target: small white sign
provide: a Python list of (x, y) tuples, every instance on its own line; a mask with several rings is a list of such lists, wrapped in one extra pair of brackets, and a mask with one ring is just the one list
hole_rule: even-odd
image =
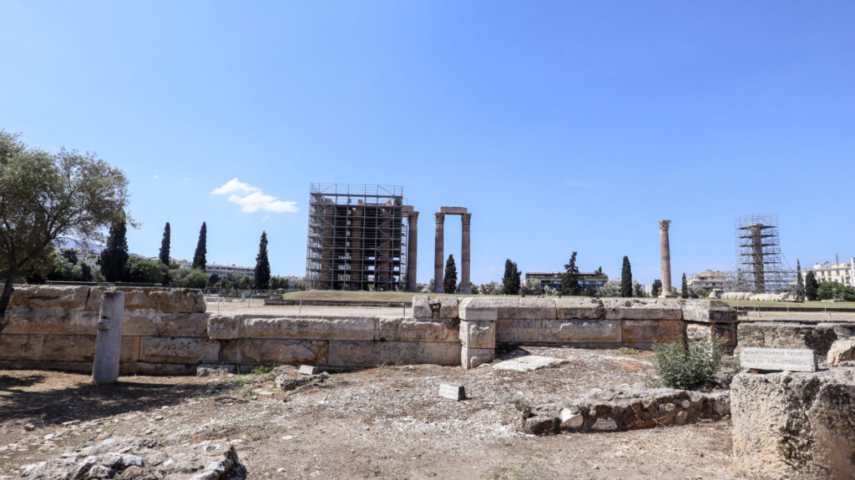
[(441, 397), (459, 401), (465, 399), (465, 390), (463, 386), (450, 385), (446, 384), (441, 384), (439, 394)]
[(313, 366), (305, 365), (301, 365), (299, 369), (299, 374), (304, 375), (314, 375), (315, 373), (315, 367)]
[(811, 349), (789, 349), (748, 347), (742, 349), (740, 353), (740, 364), (742, 368), (751, 369), (789, 371), (797, 371), (812, 372), (816, 371), (816, 363), (814, 353)]

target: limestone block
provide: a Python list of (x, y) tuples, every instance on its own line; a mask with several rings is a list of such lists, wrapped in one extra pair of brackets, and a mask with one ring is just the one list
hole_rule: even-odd
[(825, 358), (831, 346), (837, 338), (836, 333), (831, 325), (824, 324), (820, 325), (805, 325), (782, 323), (743, 322), (739, 324), (737, 353), (741, 348), (750, 347), (783, 348), (797, 349), (804, 348), (813, 350), (817, 358)]
[(327, 341), (279, 339), (237, 339), (239, 340), (223, 341), (220, 349), (219, 362), (224, 363), (256, 365), (270, 364), (315, 365), (322, 365), (327, 363), (328, 348)]
[(413, 317), (420, 318), (433, 318), (433, 313), (428, 295), (414, 295), (412, 301)]
[(463, 346), (472, 349), (494, 349), (496, 342), (496, 322), (490, 321), (475, 321), (461, 320), (460, 325), (459, 337)]
[(539, 331), (541, 320), (500, 319), (496, 323), (496, 341), (501, 344), (505, 343), (516, 344), (522, 344), (527, 343), (531, 344), (539, 342)]
[(603, 299), (606, 320), (682, 320), (682, 310), (678, 300), (644, 299), (645, 300), (630, 298), (625, 299), (619, 298)]
[(122, 331), (123, 335), (136, 336), (158, 336), (158, 332), (157, 325), (160, 321), (162, 314), (156, 311), (148, 309), (145, 310), (139, 309), (137, 310), (125, 310), (123, 317), (123, 327)]
[(7, 360), (28, 360), (37, 361), (42, 360), (43, 356), (44, 335), (16, 335), (3, 332), (0, 336), (0, 359)]
[(540, 331), (540, 343), (618, 343), (622, 341), (621, 321), (589, 320), (543, 320)]
[(6, 319), (7, 325), (3, 330), (3, 334), (64, 334), (68, 335), (83, 334), (96, 334), (96, 326), (98, 318), (97, 312), (87, 312), (80, 310), (72, 310), (57, 308), (40, 309), (40, 308), (35, 310), (21, 309), (8, 311)]
[(604, 319), (604, 309), (602, 301), (597, 299), (577, 298), (560, 298), (554, 300), (556, 307), (557, 319)]
[(135, 362), (139, 360), (139, 356), (141, 341), (141, 337), (127, 337), (123, 336), (121, 342), (120, 362), (124, 363), (127, 362)]
[(701, 323), (721, 323), (732, 324), (737, 322), (738, 317), (738, 313), (735, 308), (724, 302), (716, 300), (688, 299), (679, 301), (682, 310), (683, 320)]
[(658, 343), (685, 342), (685, 323), (681, 320), (621, 320), (622, 328), (622, 342), (627, 343)]
[(830, 348), (827, 355), (827, 363), (834, 364), (845, 361), (851, 361), (855, 360), (855, 340), (851, 339), (845, 340), (838, 340), (833, 343)]
[(498, 317), (496, 303), (493, 298), (482, 298), (474, 297), (472, 298), (466, 298), (461, 301), (459, 305), (459, 316), (461, 320), (497, 320)]
[(761, 375), (740, 372), (734, 379), (731, 386), (731, 406), (733, 430), (733, 460), (736, 473), (754, 479), (775, 479), (788, 478), (811, 479), (834, 479), (855, 478), (855, 409), (855, 370), (847, 368), (833, 368), (825, 371), (809, 372), (786, 372)]
[(81, 361), (90, 362), (94, 360), (96, 337), (95, 335), (45, 335), (44, 340), (44, 352), (43, 356), (44, 360), (61, 361), (69, 362), (72, 361)]
[(439, 318), (448, 319), (457, 319), (459, 316), (459, 306), (460, 300), (458, 297), (448, 296), (440, 296), (438, 298), (440, 305)]
[(458, 342), (459, 322), (449, 319), (414, 318), (404, 317), (377, 317), (378, 327), (376, 340), (385, 341), (417, 341), (440, 342)]
[(13, 293), (8, 306), (9, 310), (20, 309), (50, 309), (81, 310), (85, 308), (86, 302), (90, 287), (86, 286), (62, 286), (40, 285), (27, 285), (23, 286), (16, 286)]
[(255, 318), (244, 315), (243, 320), (242, 338), (274, 338), (324, 340), (332, 339), (343, 340), (365, 340), (369, 341), (374, 340), (376, 317), (329, 317), (307, 318), (302, 317), (282, 318)]
[(493, 349), (471, 348), (464, 346), (460, 350), (460, 361), (462, 366), (466, 369), (475, 368), (483, 364), (492, 362), (495, 355), (495, 350)]
[(125, 312), (124, 317), (123, 335), (130, 336), (151, 336), (190, 337), (207, 338), (207, 314), (203, 313), (171, 313), (163, 314), (155, 310), (131, 310)]
[(737, 343), (737, 324), (711, 324), (703, 323), (699, 324), (693, 323), (685, 323), (686, 337), (690, 340), (700, 340), (708, 338), (713, 331), (721, 339), (725, 340), (725, 344), (733, 348)]
[(200, 338), (146, 337), (142, 337), (140, 349), (140, 361), (154, 363), (217, 363), (220, 343), (211, 340)]
[(172, 364), (166, 363), (126, 362), (120, 363), (120, 375), (137, 375), (172, 376), (195, 375), (197, 366), (196, 364)]
[(164, 313), (204, 313), (206, 310), (206, 306), (203, 293), (197, 289), (184, 288), (180, 289), (152, 289), (148, 294), (156, 309)]
[(243, 317), (239, 315), (225, 315), (213, 314), (208, 319), (207, 332), (209, 339), (226, 340), (236, 339), (241, 336)]
[(329, 365), (341, 367), (375, 367), (382, 364), (422, 364), (459, 365), (461, 347), (459, 343), (443, 342), (371, 342), (330, 340), (329, 345)]

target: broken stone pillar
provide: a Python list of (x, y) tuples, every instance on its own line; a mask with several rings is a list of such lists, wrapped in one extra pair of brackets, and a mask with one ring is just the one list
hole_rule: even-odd
[(437, 293), (444, 293), (443, 284), (444, 252), (444, 225), (445, 213), (435, 213), (436, 228), (435, 233), (435, 279), (434, 292)]
[(97, 329), (96, 345), (92, 377), (93, 382), (97, 384), (107, 384), (116, 382), (119, 374), (125, 292), (117, 291), (108, 291), (103, 293)]
[(413, 212), (409, 213), (408, 222), (408, 253), (407, 276), (407, 285), (409, 291), (414, 292), (418, 290), (417, 283), (418, 227), (418, 220), (419, 212)]
[(461, 353), (461, 364), (466, 369), (474, 368), (482, 364), (492, 362), (495, 355), (496, 339), (496, 327), (498, 312), (494, 304), (489, 302), (479, 302), (477, 298), (470, 297), (461, 302), (459, 308), (459, 316), (460, 320), (459, 335), (462, 344)]
[(661, 220), (658, 222), (660, 231), (661, 278), (662, 286), (661, 298), (674, 297), (671, 284), (671, 272), (670, 249), (669, 232), (670, 220)]
[(460, 294), (471, 294), (470, 283), (470, 233), (471, 213), (466, 213), (461, 215), (462, 223), (462, 238), (461, 261), (461, 277)]

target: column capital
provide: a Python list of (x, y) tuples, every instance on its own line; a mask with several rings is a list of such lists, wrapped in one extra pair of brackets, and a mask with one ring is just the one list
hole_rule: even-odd
[(445, 217), (446, 214), (444, 213), (438, 212), (434, 214), (436, 223), (439, 224), (440, 224), (444, 223)]
[(409, 213), (409, 219), (411, 219), (413, 221), (417, 221), (419, 216), (419, 212), (418, 211), (414, 211)]
[(671, 220), (659, 220), (658, 223), (660, 230), (660, 231), (667, 232), (669, 229), (669, 225), (670, 227)]
[(469, 225), (471, 221), (471, 213), (466, 213), (461, 215), (461, 220), (463, 225)]

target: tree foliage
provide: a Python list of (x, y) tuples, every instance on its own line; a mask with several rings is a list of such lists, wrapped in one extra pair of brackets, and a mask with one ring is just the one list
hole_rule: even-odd
[(159, 262), (150, 260), (136, 255), (130, 255), (127, 264), (125, 281), (137, 283), (162, 283), (166, 270)]
[(207, 263), (206, 258), (207, 249), (206, 248), (206, 241), (207, 231), (206, 222), (203, 222), (201, 227), (197, 244), (192, 264), (192, 268), (205, 272)]
[(682, 274), (681, 293), (681, 298), (686, 299), (690, 298), (689, 297), (689, 292), (687, 280), (687, 277), (685, 273)]
[(445, 270), (443, 280), (443, 289), (445, 293), (455, 293), (457, 286), (457, 271), (455, 262), (453, 258), (453, 255), (449, 255), (445, 266)]
[(655, 279), (652, 285), (651, 294), (652, 298), (657, 298), (661, 295), (662, 289), (662, 284), (661, 279)]
[(633, 297), (632, 277), (632, 273), (631, 266), (630, 262), (627, 256), (623, 256), (623, 262), (621, 276), (621, 297), (628, 298)]
[(801, 274), (800, 262), (797, 258), (797, 263), (796, 278), (797, 278), (796, 293), (797, 297), (801, 298), (804, 297), (805, 293), (804, 279)]
[(256, 264), (254, 274), (255, 288), (260, 289), (266, 289), (270, 288), (271, 271), (269, 262), (267, 246), (268, 242), (266, 232), (263, 231), (260, 239), (259, 250), (256, 259)]
[(505, 267), (502, 285), (502, 293), (506, 295), (516, 295), (520, 292), (521, 282), (520, 273), (516, 263), (511, 261), (510, 259), (506, 259)]
[(159, 259), (161, 263), (165, 265), (169, 265), (170, 259), (171, 228), (169, 222), (165, 224), (161, 246), (159, 253)]
[(640, 298), (641, 298), (645, 297), (644, 290), (641, 284), (640, 283), (636, 283), (634, 287), (634, 296)]
[(562, 294), (567, 295), (580, 295), (582, 292), (579, 281), (579, 270), (576, 263), (577, 252), (574, 251), (572, 254), (568, 264), (565, 264), (565, 272), (562, 276)]
[(522, 283), (520, 288), (522, 293), (526, 295), (543, 295), (543, 290), (541, 284), (541, 282), (533, 278), (526, 278)]
[(685, 390), (697, 388), (715, 383), (727, 342), (714, 333), (708, 337), (695, 341), (658, 344), (654, 346), (655, 355), (653, 363), (662, 385), (669, 388)]
[(127, 265), (129, 258), (127, 241), (126, 236), (126, 223), (123, 219), (116, 222), (111, 226), (106, 248), (102, 252), (99, 260), (102, 273), (108, 282), (120, 282), (126, 280), (127, 274)]
[(819, 285), (816, 279), (813, 271), (809, 271), (805, 278), (805, 295), (808, 300), (812, 301), (817, 300), (818, 296), (818, 291)]
[(127, 181), (122, 171), (112, 167), (92, 154), (62, 149), (56, 154), (28, 147), (15, 136), (0, 130), (0, 233), (0, 271), (5, 272), (6, 280), (0, 300), (0, 318), (4, 317), (13, 289), (13, 284), (20, 273), (31, 264), (44, 259), (52, 243), (61, 235), (89, 241), (103, 241), (102, 229), (122, 218), (124, 209), (128, 204)]
[(821, 300), (832, 300), (855, 301), (855, 288), (846, 286), (836, 282), (821, 282), (817, 290), (817, 297)]

